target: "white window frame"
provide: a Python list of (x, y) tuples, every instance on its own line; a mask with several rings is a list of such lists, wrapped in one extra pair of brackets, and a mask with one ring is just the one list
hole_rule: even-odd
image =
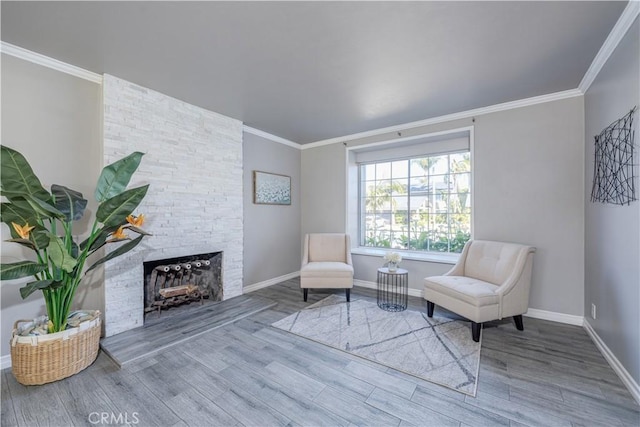
[[(440, 132), (426, 133), (366, 144), (350, 146), (346, 146), (346, 167), (347, 187), (345, 204), (346, 208), (346, 221), (345, 228), (351, 236), (352, 254), (375, 256), (382, 256), (391, 249), (360, 246), (359, 167), (355, 160), (357, 152), (367, 150), (373, 147), (380, 150), (403, 146), (419, 139), (443, 140), (454, 134), (467, 133), (469, 140), (469, 147), (471, 167), (470, 183), (471, 225), (471, 239), (474, 238), (475, 200), (474, 181), (475, 171), (474, 152), (474, 126), (456, 128)], [(449, 264), (454, 264), (461, 254), (457, 253), (432, 252), (411, 250), (393, 249), (403, 254), (403, 259)]]

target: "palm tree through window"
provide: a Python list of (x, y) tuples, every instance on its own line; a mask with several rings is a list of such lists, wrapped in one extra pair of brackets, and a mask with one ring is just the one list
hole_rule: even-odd
[(416, 157), (400, 160), (359, 164), (360, 187), (360, 246), (414, 250), (417, 251), (460, 252), (471, 235), (471, 164), (469, 151), (464, 151), (436, 155)]

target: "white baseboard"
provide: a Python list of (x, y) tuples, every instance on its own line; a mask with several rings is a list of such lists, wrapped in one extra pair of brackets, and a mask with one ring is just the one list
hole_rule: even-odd
[(11, 363), (11, 357), (10, 355), (7, 355), (0, 357), (0, 370), (3, 370), (12, 366)]
[[(561, 313), (542, 310), (530, 308), (526, 314), (523, 315), (530, 317), (544, 320), (548, 320), (566, 324), (581, 326), (583, 325), (583, 317)], [(354, 281), (354, 286), (357, 286), (372, 289), (377, 289), (377, 284), (374, 282), (365, 281), (356, 279)], [(419, 297), (423, 297), (421, 289), (408, 288), (408, 293), (410, 296)]]
[(604, 357), (612, 368), (620, 378), (638, 404), (640, 404), (640, 386), (634, 379), (613, 353), (595, 331), (586, 318), (585, 317), (583, 327)]
[[(372, 289), (377, 289), (377, 284), (374, 282), (365, 281), (356, 279), (354, 279), (354, 286), (362, 287)], [(419, 289), (408, 288), (408, 295), (411, 296), (418, 297), (422, 297), (422, 291), (423, 290)]]
[(292, 279), (299, 276), (301, 272), (297, 271), (285, 275), (270, 279), (250, 285), (243, 287), (243, 294), (255, 291), (264, 288), (271, 286), (284, 281)]
[(543, 320), (547, 320), (566, 324), (579, 326), (583, 326), (584, 320), (584, 316), (571, 315), (563, 313), (549, 311), (537, 309), (529, 308), (527, 312), (524, 316)]

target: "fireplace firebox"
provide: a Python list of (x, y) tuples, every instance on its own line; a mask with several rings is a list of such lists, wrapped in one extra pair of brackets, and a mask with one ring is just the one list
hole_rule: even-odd
[(223, 300), (222, 269), (222, 251), (143, 262), (144, 280), (144, 307), (145, 321), (151, 315), (160, 316), (165, 310), (183, 311), (186, 306), (194, 304), (199, 305), (209, 302), (219, 301)]

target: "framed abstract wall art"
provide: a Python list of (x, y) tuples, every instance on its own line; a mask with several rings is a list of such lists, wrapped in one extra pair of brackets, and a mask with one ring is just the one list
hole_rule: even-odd
[(253, 171), (254, 195), (254, 204), (285, 205), (291, 205), (291, 177), (283, 175), (258, 171)]

